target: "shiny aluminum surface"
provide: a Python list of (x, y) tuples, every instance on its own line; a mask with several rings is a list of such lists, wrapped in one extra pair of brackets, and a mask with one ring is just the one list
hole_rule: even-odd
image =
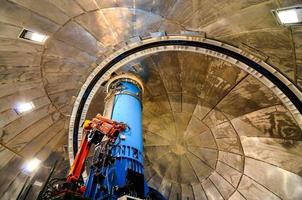
[[(62, 156), (62, 146), (67, 144), (66, 138), (74, 115), (72, 108), (77, 109), (77, 96), (81, 96), (81, 87), (86, 87), (85, 80), (91, 81), (89, 75), (124, 50), (141, 45), (148, 37), (150, 42), (159, 40), (158, 36), (165, 40), (173, 35), (178, 38), (197, 40), (221, 46), (253, 59), (280, 79), (301, 99), (301, 92), (294, 84), (301, 86), (302, 46), (302, 27), (285, 28), (278, 26), (270, 12), (273, 9), (300, 3), (300, 0), (283, 0), (277, 1), (257, 0), (253, 1), (205, 0), (115, 0), (50, 0), (0, 0), (0, 167), (0, 193), (2, 199), (14, 199), (20, 190), (26, 178), (19, 170), (25, 160), (35, 156), (44, 161), (51, 152), (59, 152)], [(154, 49), (133, 56), (112, 71), (139, 71), (140, 67), (133, 69), (128, 64), (141, 66), (150, 70), (144, 100), (144, 108), (145, 146), (147, 154), (145, 161), (150, 184), (159, 189), (169, 199), (213, 199), (301, 199), (301, 115), (286, 96), (263, 76), (229, 57), (200, 49), (174, 49), (172, 45), (171, 49)], [(24, 27), (50, 36), (44, 45), (29, 43), (17, 38)], [(87, 103), (84, 118), (93, 115), (94, 106), (102, 109), (103, 87), (94, 90)], [(33, 101), (35, 110), (20, 116), (14, 112), (14, 103), (21, 101)], [(286, 75), (288, 79), (283, 76), (279, 71)]]

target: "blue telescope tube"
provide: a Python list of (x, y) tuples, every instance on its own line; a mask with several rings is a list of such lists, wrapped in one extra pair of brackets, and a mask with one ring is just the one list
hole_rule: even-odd
[[(112, 80), (109, 80), (107, 90), (108, 94), (106, 98), (105, 111), (105, 116), (110, 117), (113, 121), (122, 122), (127, 125), (127, 129), (121, 133), (112, 148), (111, 154), (115, 159), (114, 164), (102, 169), (102, 173), (106, 176), (105, 177), (101, 184), (95, 184), (93, 180), (94, 178), (94, 174), (98, 172), (92, 166), (86, 185), (86, 189), (85, 196), (94, 199), (117, 199), (123, 190), (119, 190), (127, 187), (131, 181), (139, 184), (134, 186), (135, 187), (134, 195), (145, 197), (149, 191), (147, 184), (144, 178), (143, 151), (142, 122), (142, 104), (141, 99), (143, 86), (139, 79), (131, 75), (124, 74), (116, 77)], [(142, 194), (136, 194), (140, 192)]]

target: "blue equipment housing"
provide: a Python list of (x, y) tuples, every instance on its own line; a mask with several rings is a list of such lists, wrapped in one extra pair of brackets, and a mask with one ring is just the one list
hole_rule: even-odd
[[(142, 121), (142, 105), (141, 98), (143, 90), (143, 86), (139, 79), (131, 75), (124, 74), (115, 78), (108, 83), (105, 110), (105, 115), (115, 121), (124, 123), (127, 125), (127, 129), (121, 133), (113, 145), (111, 146), (109, 154), (115, 160), (109, 165), (97, 168), (93, 166), (91, 167), (89, 176), (86, 185), (86, 190), (84, 196), (88, 198), (97, 200), (110, 199), (114, 200), (125, 194), (140, 198), (146, 198), (149, 191), (147, 184), (144, 177), (143, 152)], [(95, 178), (101, 174), (101, 179)]]

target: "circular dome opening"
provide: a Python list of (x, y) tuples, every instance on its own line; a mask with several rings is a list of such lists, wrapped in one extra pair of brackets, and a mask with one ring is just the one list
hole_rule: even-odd
[[(186, 48), (176, 49), (172, 48), (168, 51), (150, 52), (136, 58), (130, 59), (116, 67), (109, 68), (105, 72), (105, 76), (127, 72), (139, 74), (145, 80), (145, 92), (143, 98), (143, 118), (145, 161), (145, 173), (149, 184), (171, 199), (175, 199), (179, 196), (188, 197), (201, 196), (205, 193), (198, 194), (204, 190), (211, 190), (214, 194), (222, 194), (225, 199), (239, 191), (244, 192), (244, 186), (252, 183), (261, 188), (266, 184), (255, 171), (245, 171), (256, 165), (269, 169), (277, 166), (294, 174), (299, 174), (299, 165), (285, 164), (286, 157), (282, 157), (279, 152), (273, 150), (276, 146), (280, 146), (279, 151), (287, 150), (289, 146), (293, 148), (294, 141), (300, 141), (302, 133), (296, 118), (272, 88), (265, 85), (261, 79), (264, 75), (255, 76), (236, 61), (231, 62), (223, 55), (212, 55), (208, 52), (204, 54), (190, 51)], [(98, 84), (93, 90), (94, 95), (88, 97), (89, 103), (86, 102), (86, 117), (89, 118), (102, 111), (105, 86), (101, 84), (105, 79)], [(255, 151), (255, 144), (259, 149)]]
[[(145, 161), (145, 171), (150, 184), (156, 188), (160, 188), (162, 182), (168, 183), (166, 188), (161, 188), (168, 191), (172, 185), (183, 187), (189, 187), (209, 181), (215, 185), (222, 181), (230, 187), (229, 196), (235, 191), (243, 174), (245, 156), (242, 145), (248, 148), (248, 156), (261, 160), (264, 156), (253, 154), (252, 157), (249, 147), (260, 139), (275, 138), (301, 140), (301, 131), (289, 112), (275, 94), (267, 87), (255, 78), (234, 65), (220, 59), (198, 53), (171, 51), (152, 54), (133, 61), (122, 67), (114, 73), (118, 74), (130, 71), (141, 75), (145, 80), (145, 93), (143, 97), (143, 118)], [(105, 94), (101, 89), (91, 102), (88, 112), (88, 117), (93, 117), (97, 112), (101, 112)], [(234, 177), (228, 174), (231, 169)]]

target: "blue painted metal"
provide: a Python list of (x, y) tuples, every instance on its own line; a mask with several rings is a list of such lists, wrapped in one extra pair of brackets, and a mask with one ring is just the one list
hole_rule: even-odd
[(91, 167), (90, 168), (89, 176), (86, 182), (86, 189), (84, 195), (86, 197), (92, 197), (92, 199), (95, 193), (96, 189), (96, 186), (98, 185), (94, 184), (94, 169), (95, 168)]
[[(111, 115), (111, 119), (115, 121), (127, 124), (127, 129), (120, 134), (120, 136), (113, 145), (111, 154), (116, 159), (113, 165), (100, 169), (103, 171), (98, 171), (92, 167), (91, 168), (89, 177), (86, 183), (86, 190), (84, 196), (93, 199), (101, 200), (104, 199), (118, 199), (117, 188), (123, 188), (126, 186), (128, 179), (127, 175), (130, 170), (144, 177), (143, 154), (142, 122), (142, 111), (141, 94), (142, 92), (140, 86), (135, 81), (128, 79), (120, 79), (115, 82), (111, 92), (115, 95), (111, 98), (114, 98)], [(96, 183), (94, 174), (102, 172), (106, 176), (100, 185)], [(144, 187), (144, 196), (146, 196), (149, 191), (148, 187), (145, 181), (143, 181)]]
[[(136, 160), (139, 164), (143, 165), (143, 149), (142, 126), (142, 108), (140, 100), (138, 96), (141, 92), (139, 88), (135, 84), (128, 82), (121, 82), (119, 87), (123, 89), (115, 96), (113, 107), (112, 117), (111, 117), (114, 121), (126, 123), (128, 127), (122, 134), (127, 138), (124, 140), (120, 139), (116, 141), (117, 148), (114, 149), (113, 154), (117, 157), (128, 158), (131, 160)], [(138, 152), (135, 155), (135, 149)]]

